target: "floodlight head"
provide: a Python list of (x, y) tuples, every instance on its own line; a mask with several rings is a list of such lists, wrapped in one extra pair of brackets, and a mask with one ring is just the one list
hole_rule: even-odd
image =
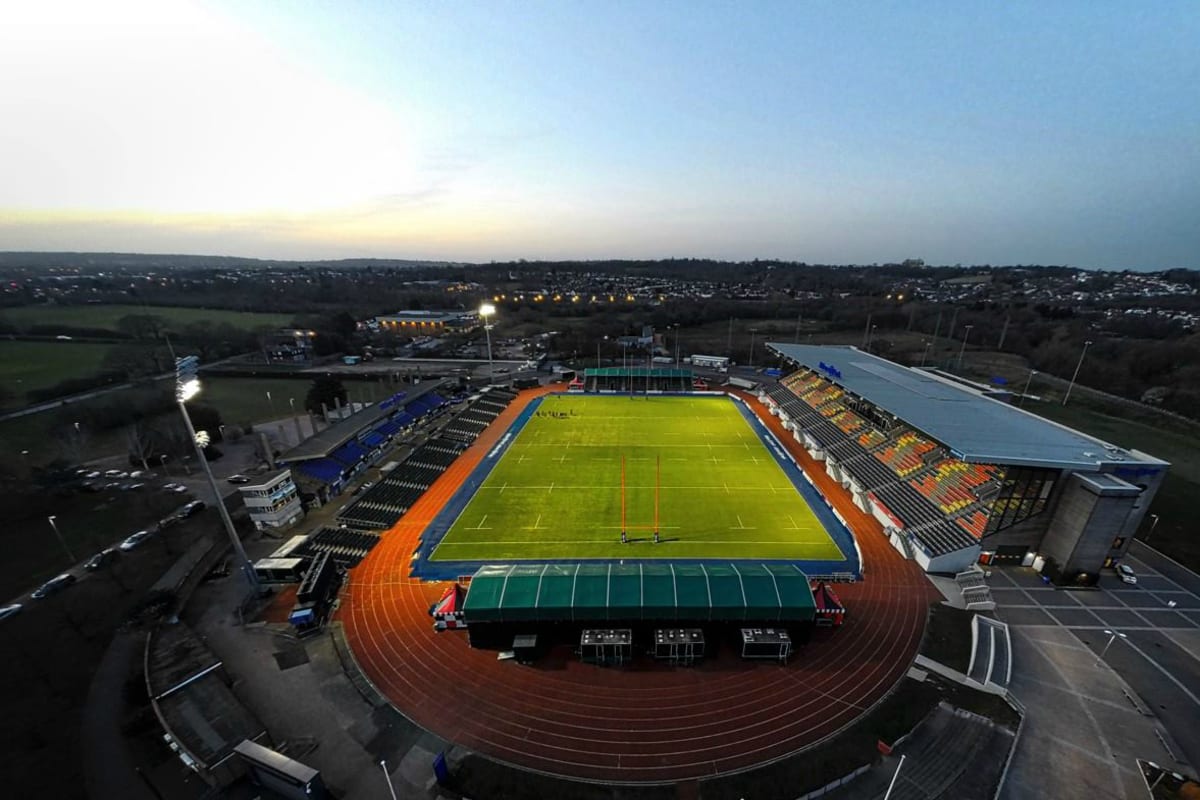
[(196, 444), (201, 448), (207, 448), (211, 441), (211, 438), (207, 431), (201, 430), (196, 433)]
[(194, 377), (184, 382), (177, 385), (177, 399), (181, 402), (185, 402), (199, 393), (201, 388), (199, 380)]
[(49, 515), (48, 520), (52, 525), (56, 519), (56, 515)]
[(495, 306), (491, 303), (483, 303), (480, 307), (479, 314), (485, 318), (495, 314), (496, 310)]

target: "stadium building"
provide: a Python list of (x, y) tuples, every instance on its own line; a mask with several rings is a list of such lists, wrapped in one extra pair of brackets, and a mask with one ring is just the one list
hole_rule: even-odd
[(768, 343), (790, 367), (778, 384), (761, 392), (758, 397), (863, 510), (883, 524), (893, 546), (931, 572), (956, 572), (975, 563), (1020, 563), (1032, 566), (1058, 584), (1093, 584), (1102, 568), (1114, 566), (1126, 553), (1170, 465), (1141, 451), (1124, 449), (1024, 411), (976, 389), (924, 370), (905, 367), (850, 347)]

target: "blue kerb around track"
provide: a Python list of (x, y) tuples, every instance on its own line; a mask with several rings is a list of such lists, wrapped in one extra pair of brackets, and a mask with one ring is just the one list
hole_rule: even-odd
[[(427, 580), (452, 580), (460, 576), (471, 575), (485, 563), (510, 563), (511, 559), (431, 562), (430, 557), (464, 509), (541, 404), (544, 398), (537, 398), (522, 412), (480, 462), (422, 534), (417, 550), (417, 557), (412, 561), (411, 576)], [(861, 564), (852, 535), (824, 498), (805, 476), (802, 470), (786, 449), (742, 401), (724, 396), (727, 402), (734, 402), (743, 416), (811, 508), (843, 556), (843, 560), (785, 560), (796, 565), (808, 575), (852, 574), (856, 579), (861, 577)], [(612, 559), (537, 559), (538, 563), (606, 563)], [(669, 559), (674, 563), (696, 563), (703, 564), (726, 563), (734, 559)], [(755, 562), (765, 561), (756, 557)]]

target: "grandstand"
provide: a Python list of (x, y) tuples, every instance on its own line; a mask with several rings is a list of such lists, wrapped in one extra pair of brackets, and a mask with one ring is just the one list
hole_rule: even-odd
[(896, 547), (929, 571), (957, 572), (978, 561), (1034, 561), (1040, 557), (1055, 581), (1092, 583), (1101, 567), (1115, 564), (1125, 553), (1169, 465), (1137, 450), (1122, 449), (1016, 408), (971, 387), (925, 371), (904, 367), (853, 348), (772, 343), (767, 345), (794, 368), (776, 384), (760, 390), (758, 397), (849, 495), (857, 506), (878, 519)]
[(328, 552), (341, 569), (348, 570), (358, 565), (381, 539), (380, 534), (344, 528), (326, 528), (320, 529), (305, 537), (303, 542), (293, 552), (294, 557), (312, 558), (323, 552)]
[(467, 405), (431, 439), (413, 450), (403, 462), (388, 472), (378, 483), (337, 515), (338, 522), (351, 528), (370, 530), (385, 530), (393, 526), (432, 485), (453, 462), (504, 409), (516, 397), (516, 393), (507, 388), (491, 387), (467, 401)]
[(295, 477), (311, 485), (318, 485), (322, 503), (340, 493), (355, 476), (380, 459), (393, 438), (422, 421), (441, 414), (452, 402), (438, 392), (445, 392), (445, 382), (433, 382), (410, 393), (401, 392), (374, 406), (370, 406), (316, 434), (278, 458), (278, 463), (292, 467)]

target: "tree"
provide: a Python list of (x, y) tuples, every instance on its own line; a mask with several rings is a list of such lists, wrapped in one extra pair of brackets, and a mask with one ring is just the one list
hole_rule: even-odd
[(121, 317), (117, 322), (117, 329), (135, 339), (142, 340), (159, 339), (166, 327), (165, 320), (161, 317), (156, 315), (142, 314), (131, 314)]
[(347, 393), (341, 381), (332, 375), (324, 375), (314, 380), (306, 396), (305, 403), (305, 408), (316, 414), (322, 413), (322, 404), (327, 408), (334, 408), (338, 401), (344, 404), (347, 398)]

